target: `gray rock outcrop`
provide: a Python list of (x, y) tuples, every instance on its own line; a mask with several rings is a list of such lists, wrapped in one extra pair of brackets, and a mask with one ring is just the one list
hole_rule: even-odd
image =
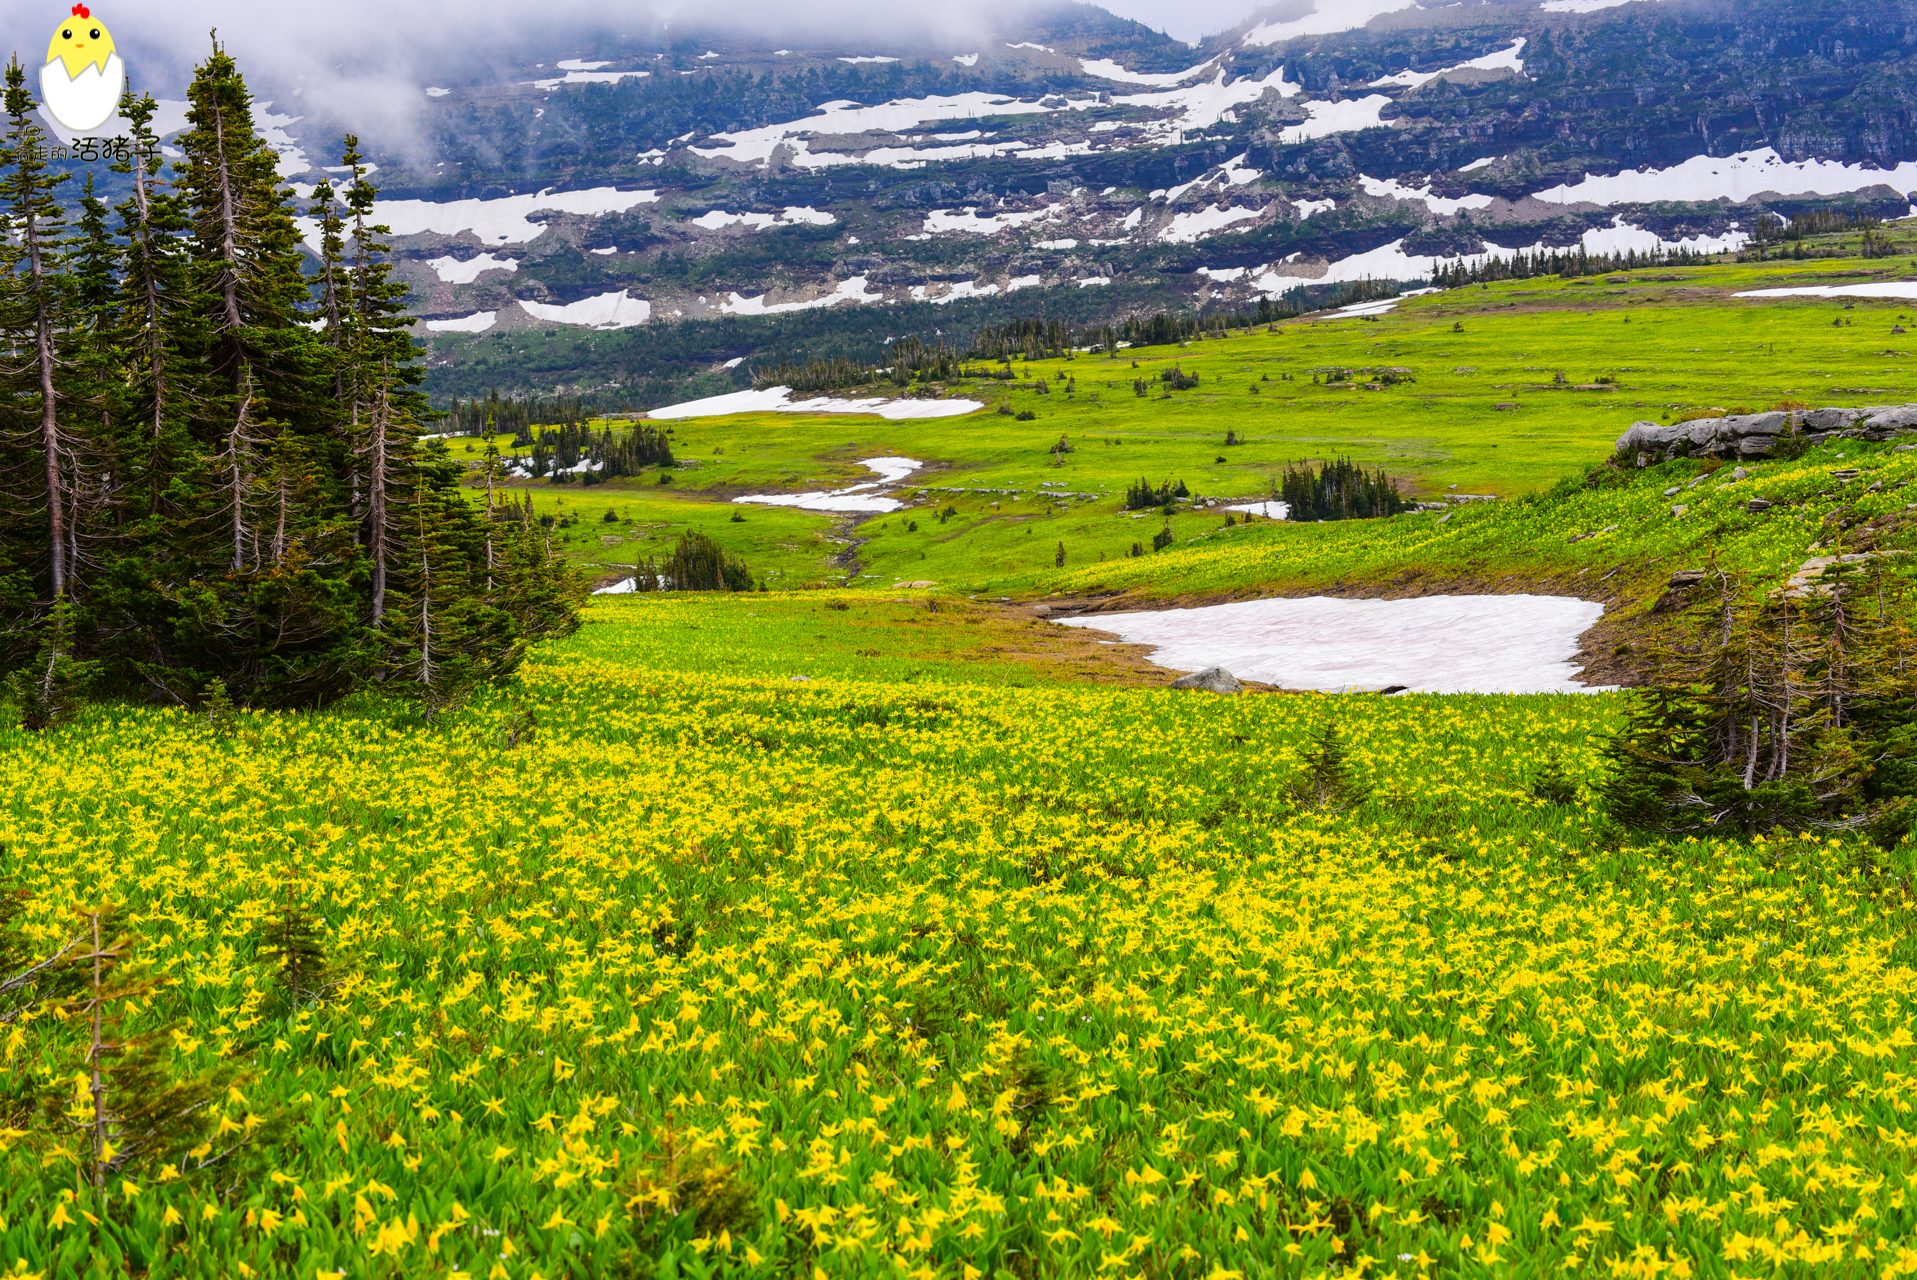
[(1616, 441), (1618, 454), (1646, 466), (1678, 456), (1758, 458), (1772, 455), (1781, 440), (1814, 444), (1837, 438), (1856, 438), (1879, 443), (1899, 435), (1917, 434), (1917, 403), (1904, 405), (1783, 411), (1700, 419), (1668, 424), (1645, 421), (1636, 422)]
[(1170, 687), (1177, 689), (1192, 689), (1217, 693), (1237, 694), (1243, 691), (1244, 685), (1223, 667), (1213, 667), (1208, 669), (1182, 677), (1172, 682)]

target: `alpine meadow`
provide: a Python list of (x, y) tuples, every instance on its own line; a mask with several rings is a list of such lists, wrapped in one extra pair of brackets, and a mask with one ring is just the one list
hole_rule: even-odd
[[(1450, 8), (1308, 0), (1218, 18), (1152, 0), (1137, 21), (1069, 0), (919, 12), (491, 5), (301, 11), (193, 0), (190, 40), (132, 12), (10, 16), (0, 164), (0, 1275), (12, 1280), (583, 1280), (605, 1276), (921, 1280), (1917, 1277), (1917, 137), (1909, 16), (1863, 0), (1505, 0)], [(117, 117), (77, 134), (49, 106), (102, 74), (127, 75)]]

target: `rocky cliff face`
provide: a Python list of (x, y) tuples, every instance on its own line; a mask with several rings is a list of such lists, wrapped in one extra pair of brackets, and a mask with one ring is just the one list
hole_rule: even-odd
[(1917, 433), (1917, 404), (1852, 408), (1839, 407), (1704, 418), (1671, 424), (1642, 421), (1633, 424), (1617, 441), (1617, 453), (1644, 466), (1682, 456), (1750, 459), (1770, 456), (1782, 450), (1811, 445), (1839, 438), (1856, 438), (1874, 442)]

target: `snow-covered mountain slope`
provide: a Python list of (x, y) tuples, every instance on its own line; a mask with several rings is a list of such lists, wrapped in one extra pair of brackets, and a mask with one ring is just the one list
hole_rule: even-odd
[[(1082, 318), (1102, 308), (1238, 307), (1299, 289), (1369, 278), (1419, 282), (1440, 262), (1539, 247), (1737, 247), (1761, 220), (1833, 203), (1903, 215), (1917, 191), (1917, 56), (1901, 11), (1873, 0), (1513, 0), (1426, 9), (1405, 0), (1296, 0), (1194, 49), (1085, 5), (1067, 5), (962, 47), (762, 47), (736, 34), (662, 31), (536, 51), (493, 76), (420, 85), (422, 141), (380, 156), (381, 208), (436, 343), (498, 343), (524, 331), (623, 329), (805, 313), (813, 335), (874, 309), (896, 311), (898, 331), (1045, 310)], [(318, 180), (320, 123), (272, 114), (283, 171), (297, 183)]]

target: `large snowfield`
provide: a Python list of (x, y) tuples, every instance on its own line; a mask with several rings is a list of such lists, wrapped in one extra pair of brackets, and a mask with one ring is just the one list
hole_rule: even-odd
[(1597, 691), (1575, 680), (1578, 637), (1601, 618), (1603, 605), (1574, 598), (1522, 595), (1439, 596), (1394, 600), (1328, 598), (1268, 599), (1163, 611), (1095, 615), (1062, 619), (1062, 624), (1110, 632), (1125, 642), (1157, 646), (1148, 660), (1171, 670), (1188, 673), (1222, 665), (1235, 676), (1288, 689), (1342, 692), (1393, 690), (1440, 693), (1577, 693)]
[(667, 420), (719, 416), (751, 412), (824, 413), (874, 415), (890, 420), (931, 419), (959, 416), (985, 408), (982, 402), (965, 399), (926, 400), (873, 398), (851, 399), (820, 397), (794, 402), (789, 388), (780, 386), (759, 390), (746, 390), (655, 409), (648, 414), (650, 418)]

